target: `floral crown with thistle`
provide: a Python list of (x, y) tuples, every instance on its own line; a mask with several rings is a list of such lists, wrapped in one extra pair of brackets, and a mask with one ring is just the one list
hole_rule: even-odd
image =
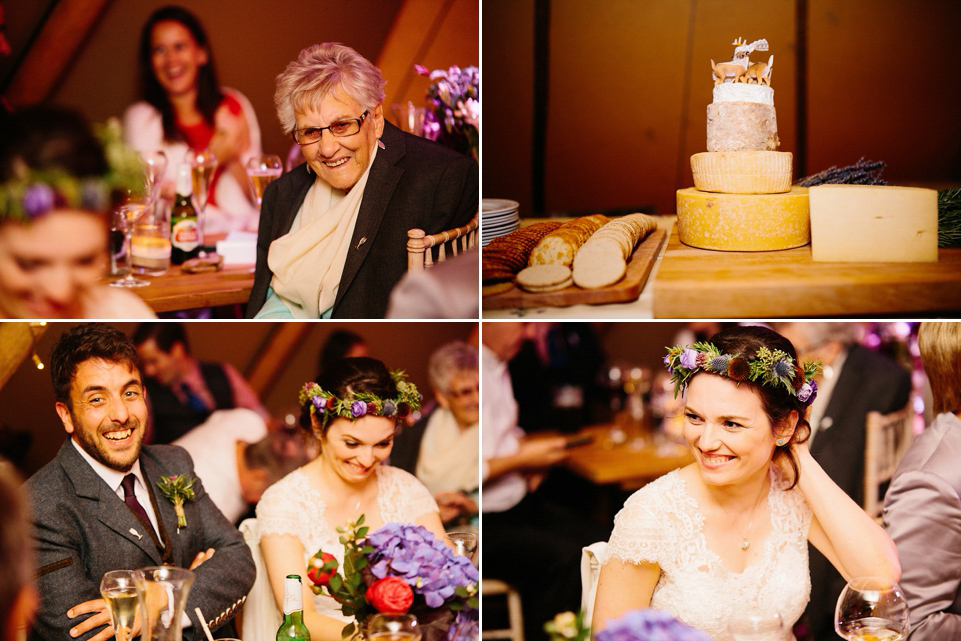
[(808, 362), (798, 365), (791, 356), (780, 350), (771, 350), (766, 347), (759, 348), (755, 359), (751, 361), (739, 354), (722, 354), (715, 345), (705, 342), (698, 342), (691, 346), (676, 346), (668, 349), (664, 362), (672, 376), (671, 382), (675, 384), (675, 399), (679, 392), (683, 392), (693, 376), (699, 371), (721, 375), (737, 382), (747, 381), (786, 391), (806, 405), (812, 404), (817, 394), (817, 384), (812, 380), (822, 368), (821, 362)]
[(389, 373), (398, 391), (398, 396), (393, 399), (383, 399), (374, 394), (363, 392), (340, 398), (323, 389), (315, 382), (306, 383), (301, 390), (299, 397), (302, 406), (309, 403), (311, 414), (317, 416), (323, 426), (332, 418), (345, 418), (351, 420), (356, 420), (364, 416), (381, 416), (391, 418), (405, 418), (412, 412), (420, 409), (422, 397), (414, 384), (408, 381), (403, 371), (396, 370)]
[(124, 143), (120, 122), (114, 118), (93, 128), (101, 143), (108, 165), (108, 171), (102, 176), (79, 178), (59, 169), (35, 171), (23, 165), (16, 172), (16, 176), (0, 186), (0, 223), (8, 220), (24, 222), (32, 222), (54, 209), (69, 208), (106, 212), (112, 205), (111, 200), (116, 191), (123, 195), (143, 195), (146, 188), (146, 173), (138, 154)]

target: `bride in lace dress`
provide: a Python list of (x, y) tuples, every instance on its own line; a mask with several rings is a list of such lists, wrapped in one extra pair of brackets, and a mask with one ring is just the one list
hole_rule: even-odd
[[(384, 364), (372, 358), (346, 358), (322, 374), (316, 384), (308, 384), (301, 396), (305, 423), (308, 415), (313, 433), (320, 440), (321, 450), (317, 458), (270, 487), (257, 505), (257, 524), (268, 577), (279, 610), (283, 602), (284, 578), (289, 574), (298, 574), (304, 579), (304, 620), (314, 641), (339, 641), (345, 622), (352, 620), (341, 614), (338, 604), (331, 597), (314, 595), (307, 586), (307, 561), (320, 550), (331, 553), (343, 564), (343, 545), (339, 543), (337, 528), (363, 515), (372, 533), (388, 522), (423, 525), (443, 541), (444, 533), (437, 506), (429, 491), (412, 475), (402, 470), (381, 464), (389, 455), (392, 447), (396, 421), (405, 404), (416, 405), (417, 388), (388, 372)], [(358, 418), (351, 417), (351, 408), (357, 407), (356, 401), (366, 402), (365, 414)], [(323, 407), (330, 396), (341, 401), (335, 410)]]
[(660, 478), (633, 494), (617, 515), (600, 574), (593, 618), (595, 634), (630, 610), (649, 607), (665, 611), (721, 641), (729, 640), (728, 623), (752, 611), (779, 612), (784, 624), (784, 639), (794, 639), (791, 629), (804, 610), (811, 591), (808, 563), (808, 541), (824, 554), (847, 580), (856, 576), (885, 576), (897, 581), (901, 573), (896, 549), (888, 535), (824, 473), (805, 444), (811, 430), (804, 416), (817, 391), (812, 379), (819, 368), (813, 364), (796, 365), (796, 352), (788, 340), (764, 327), (733, 327), (714, 336), (710, 342), (671, 350), (666, 361), (680, 392), (687, 388), (683, 433), (696, 462)]

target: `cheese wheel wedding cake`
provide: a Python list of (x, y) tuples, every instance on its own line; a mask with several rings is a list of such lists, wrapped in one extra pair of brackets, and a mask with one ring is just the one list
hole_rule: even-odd
[(678, 230), (681, 243), (700, 248), (731, 251), (758, 251), (786, 249), (806, 245), (811, 237), (807, 188), (792, 187), (792, 153), (777, 151), (780, 145), (771, 79), (774, 55), (761, 62), (750, 61), (751, 52), (768, 50), (768, 42), (762, 39), (749, 44), (741, 39), (734, 42), (735, 52), (733, 61), (716, 64), (711, 61), (714, 78), (713, 101), (707, 108), (707, 152), (693, 155), (691, 159), (695, 188), (678, 190), (677, 195)]

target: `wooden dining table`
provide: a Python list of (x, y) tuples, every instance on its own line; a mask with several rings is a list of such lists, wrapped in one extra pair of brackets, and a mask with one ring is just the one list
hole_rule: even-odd
[(180, 266), (173, 266), (164, 274), (160, 276), (138, 275), (138, 278), (149, 280), (150, 285), (131, 289), (137, 294), (157, 313), (177, 311), (208, 307), (216, 307), (247, 303), (254, 281), (254, 264), (226, 266), (217, 271), (201, 273), (188, 273), (183, 271)]

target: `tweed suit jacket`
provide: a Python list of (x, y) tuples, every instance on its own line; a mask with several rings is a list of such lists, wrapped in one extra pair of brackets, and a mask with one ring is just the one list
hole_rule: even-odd
[[(192, 460), (183, 447), (164, 445), (143, 447), (140, 457), (141, 468), (150, 488), (161, 537), (166, 553), (162, 553), (139, 519), (75, 449), (68, 438), (55, 458), (25, 483), (32, 505), (39, 571), (38, 585), (42, 600), (30, 639), (69, 639), (69, 629), (85, 618), (68, 619), (66, 610), (82, 602), (100, 598), (99, 584), (106, 571), (164, 565), (187, 568), (198, 553), (212, 547), (215, 555), (195, 570), (195, 581), (189, 593), (186, 610), (194, 628), (184, 630), (184, 639), (204, 638), (194, 608), (199, 607), (213, 629), (221, 627), (244, 601), (255, 579), (255, 567), (248, 548), (238, 530), (231, 525), (206, 494), (199, 480), (194, 484), (197, 499), (184, 503), (187, 525), (178, 532), (174, 505), (160, 494), (156, 485), (161, 476), (184, 474), (194, 476)], [(89, 639), (98, 629), (78, 638)]]
[[(864, 460), (866, 444), (866, 415), (871, 411), (889, 413), (902, 409), (908, 401), (912, 385), (910, 374), (890, 358), (859, 345), (853, 345), (849, 350), (820, 423), (819, 431), (811, 446), (811, 454), (835, 483), (860, 505), (864, 502)], [(817, 641), (837, 638), (834, 629), (834, 609), (846, 582), (833, 566), (813, 545), (809, 545), (810, 572), (813, 589), (807, 610), (808, 618), (813, 637)]]
[[(408, 134), (386, 121), (382, 138), (385, 148), (379, 149), (371, 168), (332, 312), (333, 318), (382, 318), (386, 315), (390, 292), (407, 270), (407, 230), (420, 227), (430, 234), (467, 224), (479, 210), (479, 185), (478, 166), (472, 159), (434, 142)], [(267, 263), (270, 244), (290, 231), (293, 221), (315, 179), (305, 163), (269, 185), (264, 195), (258, 233), (255, 279), (246, 312), (248, 318), (253, 318), (263, 306), (273, 276)]]
[(955, 414), (940, 414), (928, 428), (915, 439), (898, 468), (885, 497), (882, 523), (897, 545), (903, 573), (899, 582), (906, 597), (910, 615), (911, 630), (908, 638), (912, 641), (938, 641), (961, 638), (961, 463), (961, 422)]

